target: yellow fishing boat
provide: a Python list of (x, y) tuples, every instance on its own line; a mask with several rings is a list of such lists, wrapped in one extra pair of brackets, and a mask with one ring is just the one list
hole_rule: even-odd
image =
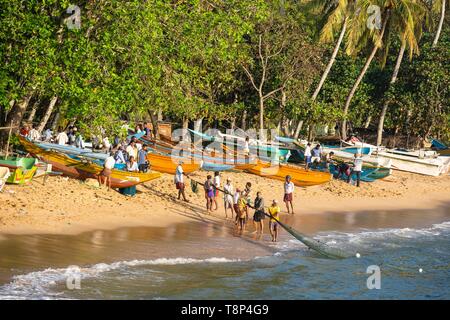
[(304, 187), (309, 186), (322, 184), (328, 182), (332, 179), (332, 174), (325, 172), (314, 171), (308, 170), (308, 171), (303, 168), (294, 166), (277, 164), (272, 165), (271, 163), (259, 161), (256, 165), (246, 170), (247, 172), (264, 177), (277, 180), (284, 181), (286, 176), (290, 174), (292, 182), (296, 185)]
[[(168, 156), (152, 153), (148, 153), (147, 158), (151, 165), (151, 169), (159, 172), (171, 174), (175, 174), (176, 168), (178, 165), (178, 161), (175, 157), (173, 160), (170, 156)], [(190, 173), (200, 169), (200, 163), (196, 163), (192, 161), (186, 160), (182, 160), (184, 165), (182, 165), (184, 173)]]

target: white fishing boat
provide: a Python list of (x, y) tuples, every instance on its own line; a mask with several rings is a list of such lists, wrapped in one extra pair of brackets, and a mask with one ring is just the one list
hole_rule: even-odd
[(437, 176), (448, 173), (450, 166), (450, 157), (435, 156), (437, 157), (426, 157), (416, 156), (415, 153), (407, 152), (400, 153), (396, 152), (383, 151), (377, 153), (377, 157), (379, 157), (391, 160), (393, 169), (415, 173), (433, 176)]

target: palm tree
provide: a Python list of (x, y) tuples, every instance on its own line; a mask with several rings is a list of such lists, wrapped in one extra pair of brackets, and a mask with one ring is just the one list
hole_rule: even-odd
[[(418, 40), (421, 36), (423, 23), (426, 18), (426, 9), (422, 2), (418, 2), (409, 6), (409, 7), (413, 13), (413, 17), (415, 20), (414, 24), (406, 23), (402, 25), (402, 21), (398, 21), (400, 34), (401, 46), (397, 57), (395, 66), (390, 81), (390, 86), (396, 82), (406, 47), (409, 46), (410, 58), (411, 59), (414, 52), (418, 53), (419, 50), (418, 45)], [(381, 145), (384, 122), (390, 101), (386, 99), (383, 105), (379, 120), (377, 134), (377, 146)]]
[(434, 47), (436, 46), (440, 36), (442, 29), (443, 23), (445, 18), (445, 14), (446, 0), (442, 0), (438, 1), (435, 1), (433, 4), (433, 9), (438, 10), (440, 6), (440, 12), (441, 14), (440, 19), (436, 33), (433, 42), (432, 47)]
[[(417, 10), (418, 0), (378, 0), (374, 1), (368, 0), (360, 0), (359, 4), (360, 12), (350, 21), (348, 38), (346, 46), (346, 50), (348, 54), (353, 55), (364, 46), (370, 39), (373, 43), (373, 47), (369, 56), (365, 64), (348, 95), (344, 107), (344, 119), (341, 126), (341, 135), (344, 140), (347, 136), (347, 122), (346, 117), (353, 97), (377, 52), (383, 46), (388, 49), (389, 34), (400, 34), (409, 50), (411, 56), (419, 51), (414, 31), (416, 27), (415, 10)], [(375, 5), (382, 9), (380, 9), (382, 25), (380, 29), (374, 28), (371, 30), (367, 27), (371, 12), (367, 10)], [(402, 59), (398, 59), (398, 68)], [(402, 52), (401, 57), (404, 57)]]

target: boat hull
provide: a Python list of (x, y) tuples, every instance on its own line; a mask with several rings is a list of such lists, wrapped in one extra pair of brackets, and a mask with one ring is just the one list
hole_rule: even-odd
[(10, 172), (10, 175), (6, 182), (10, 184), (25, 184), (30, 182), (36, 173), (37, 167), (35, 166), (36, 160), (35, 158), (8, 158), (6, 161), (4, 158), (0, 158), (0, 166), (8, 168)]
[[(91, 162), (87, 162), (72, 159), (65, 155), (57, 152), (44, 150), (25, 139), (21, 137), (20, 141), (26, 150), (41, 160), (52, 165), (52, 170), (61, 172), (66, 176), (77, 179), (85, 180), (86, 179), (97, 179), (104, 168)], [(162, 175), (156, 172), (140, 173), (117, 170), (113, 169), (111, 175), (111, 188), (126, 188), (158, 178)]]

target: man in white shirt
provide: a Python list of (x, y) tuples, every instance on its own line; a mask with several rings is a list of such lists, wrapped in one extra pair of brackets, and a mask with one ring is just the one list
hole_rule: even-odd
[(68, 138), (67, 133), (66, 135), (65, 131), (61, 131), (57, 136), (56, 139), (58, 145), (66, 145), (69, 139)]
[(129, 162), (127, 164), (127, 171), (132, 172), (139, 172), (139, 168), (137, 162), (136, 162), (134, 157), (130, 157)]
[(291, 180), (291, 176), (287, 175), (286, 178), (284, 185), (284, 201), (286, 205), (287, 211), (289, 213), (295, 214), (294, 213), (292, 200), (293, 200), (294, 185), (292, 181)]
[(304, 154), (305, 160), (305, 168), (307, 171), (311, 163), (311, 143), (308, 142), (305, 148)]
[(353, 171), (356, 175), (357, 181), (357, 187), (360, 187), (360, 182), (362, 169), (363, 161), (361, 155), (358, 153), (356, 153), (354, 157), (353, 167)]
[(129, 157), (133, 156), (136, 160), (137, 159), (138, 151), (135, 145), (135, 142), (133, 141), (132, 140), (126, 149), (127, 154), (128, 152), (128, 157)]
[(28, 135), (28, 138), (33, 141), (41, 140), (40, 139), (41, 135), (40, 134), (34, 127), (35, 126), (31, 126), (32, 129), (30, 131)]
[(234, 213), (233, 206), (234, 202), (233, 201), (233, 187), (231, 183), (231, 179), (229, 178), (228, 177), (225, 186), (224, 184), (224, 189), (225, 193), (224, 194), (224, 207), (225, 211), (226, 219), (228, 218), (227, 213), (228, 209), (230, 209), (231, 213), (231, 219), (233, 219), (233, 211)]
[(184, 201), (186, 202), (190, 202), (186, 199), (185, 192), (184, 175), (184, 171), (182, 167), (183, 162), (181, 161), (180, 161), (176, 169), (174, 180), (176, 187), (176, 188), (178, 191), (178, 199), (179, 201), (182, 195)]
[[(107, 184), (108, 186), (108, 191), (110, 190), (111, 186), (111, 177), (112, 171), (115, 165), (115, 161), (113, 152), (111, 152), (108, 158), (107, 157), (104, 163), (104, 168), (100, 174), (98, 175), (98, 179), (100, 186), (104, 183), (106, 187)], [(105, 179), (104, 182), (102, 181), (104, 176)]]

